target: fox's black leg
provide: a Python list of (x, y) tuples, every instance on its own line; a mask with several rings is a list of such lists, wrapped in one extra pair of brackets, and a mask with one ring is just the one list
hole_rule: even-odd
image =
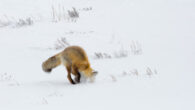
[(80, 81), (80, 77), (81, 77), (80, 73), (79, 73), (77, 68), (75, 67), (77, 66), (72, 66), (72, 72), (75, 76), (75, 80), (78, 84)]
[(75, 78), (75, 81), (78, 83), (80, 83), (80, 80), (81, 76), (79, 72), (77, 72), (77, 74)]
[(72, 80), (71, 73), (71, 68), (67, 67), (66, 68), (68, 73), (67, 77), (71, 84), (75, 84), (76, 83)]

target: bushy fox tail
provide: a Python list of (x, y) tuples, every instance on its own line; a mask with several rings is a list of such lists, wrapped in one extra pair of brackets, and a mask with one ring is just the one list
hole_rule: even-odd
[(42, 63), (42, 69), (46, 72), (51, 72), (53, 68), (54, 68), (61, 64), (61, 60), (60, 56), (61, 58), (60, 54), (57, 54), (49, 58), (45, 61)]

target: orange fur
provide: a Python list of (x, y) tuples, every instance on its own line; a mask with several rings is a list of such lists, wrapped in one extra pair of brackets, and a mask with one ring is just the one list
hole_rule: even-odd
[(75, 84), (71, 77), (71, 72), (75, 77), (76, 82), (80, 82), (81, 72), (87, 78), (91, 78), (98, 72), (94, 72), (90, 65), (88, 58), (85, 52), (81, 47), (77, 46), (71, 46), (69, 47), (68, 47), (63, 51), (56, 55), (51, 57), (47, 60), (44, 63), (43, 61), (42, 67), (45, 72), (51, 72), (51, 70), (61, 64), (62, 64), (66, 67), (68, 74), (68, 76), (67, 76), (70, 82), (70, 83)]

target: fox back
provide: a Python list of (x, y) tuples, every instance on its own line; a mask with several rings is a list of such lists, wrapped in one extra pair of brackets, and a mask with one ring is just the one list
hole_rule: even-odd
[(68, 66), (69, 65), (76, 65), (80, 63), (83, 63), (89, 66), (90, 66), (88, 59), (88, 58), (85, 52), (81, 47), (76, 46), (72, 46), (65, 49), (65, 50), (61, 52), (61, 60), (64, 64)]

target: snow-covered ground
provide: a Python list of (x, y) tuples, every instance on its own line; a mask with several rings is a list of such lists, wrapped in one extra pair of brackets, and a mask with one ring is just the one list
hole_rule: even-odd
[[(1, 0), (0, 3), (0, 82), (0, 110), (54, 110), (77, 109), (94, 110), (154, 110), (194, 110), (195, 108), (195, 48), (195, 0), (93, 0)], [(64, 67), (60, 66), (53, 70), (51, 74), (47, 74), (42, 71), (41, 65), (44, 60), (53, 55), (63, 50), (60, 44), (65, 42), (70, 45), (77, 45), (81, 46), (86, 50), (92, 67), (99, 72), (94, 83), (82, 83), (75, 85), (71, 85), (66, 77), (67, 73)], [(68, 10), (72, 10), (73, 6), (79, 13), (79, 18), (73, 19), (68, 16)]]

